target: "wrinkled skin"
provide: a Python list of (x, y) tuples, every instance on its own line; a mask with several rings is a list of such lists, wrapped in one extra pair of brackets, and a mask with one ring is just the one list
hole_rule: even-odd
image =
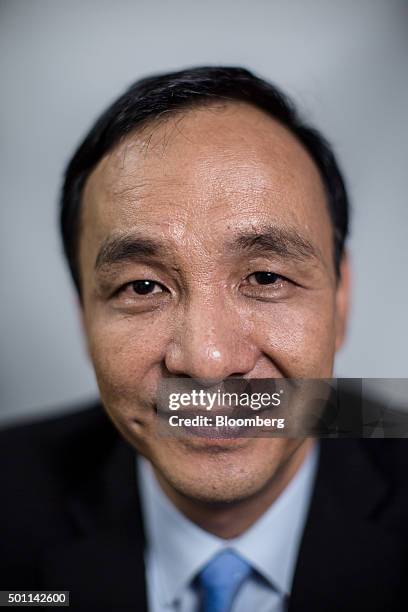
[[(345, 258), (337, 281), (333, 260), (333, 231), (323, 186), (316, 166), (297, 139), (280, 124), (251, 106), (236, 103), (228, 105), (198, 108), (137, 131), (121, 143), (96, 166), (85, 186), (81, 224), (80, 255), (83, 324), (104, 407), (119, 430), (140, 452), (150, 459), (164, 488), (177, 504), (220, 505), (257, 500), (255, 515), (281, 491), (301, 463), (312, 441), (279, 438), (195, 439), (169, 439), (156, 437), (154, 415), (156, 389), (165, 376), (187, 376), (214, 383), (227, 377), (264, 378), (270, 377), (323, 378), (332, 377), (334, 356), (343, 341), (347, 311), (348, 270)], [(112, 239), (121, 244), (123, 237), (157, 243), (157, 253), (134, 247), (131, 257), (112, 261)], [(233, 246), (234, 238), (249, 233), (273, 235), (274, 241), (289, 234), (289, 248), (269, 248), (267, 238)], [(255, 272), (274, 272), (273, 283), (259, 284)], [(150, 279), (147, 294), (140, 293), (131, 282)]]

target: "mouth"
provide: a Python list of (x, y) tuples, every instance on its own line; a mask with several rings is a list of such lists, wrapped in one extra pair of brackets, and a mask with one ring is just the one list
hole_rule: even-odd
[(223, 415), (218, 415), (218, 419), (222, 418), (222, 424), (212, 424), (212, 423), (216, 417), (210, 417), (212, 420), (211, 424), (205, 424), (205, 422), (200, 422), (196, 425), (186, 425), (183, 423), (180, 428), (182, 435), (211, 440), (222, 440), (235, 439), (244, 437), (248, 437), (249, 427), (238, 425), (231, 425), (229, 419)]
[(272, 422), (271, 408), (265, 408), (255, 411), (239, 406), (231, 406), (227, 409), (223, 406), (216, 405), (212, 411), (200, 410), (183, 409), (176, 414), (165, 411), (156, 412), (157, 422), (157, 428), (160, 435), (172, 438), (187, 438), (202, 439), (206, 441), (223, 441), (254, 438), (270, 433), (265, 424)]
[(269, 437), (282, 434), (281, 422), (286, 420), (286, 410), (280, 404), (280, 396), (286, 388), (282, 383), (282, 379), (229, 379), (211, 387), (202, 387), (190, 379), (167, 379), (157, 392), (144, 421), (144, 426), (154, 430), (159, 437), (207, 442), (207, 443), (232, 442), (245, 438)]

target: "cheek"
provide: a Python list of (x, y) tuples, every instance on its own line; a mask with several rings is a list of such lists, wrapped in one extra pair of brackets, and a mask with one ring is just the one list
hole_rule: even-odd
[(157, 380), (159, 368), (155, 368), (162, 360), (168, 338), (166, 321), (156, 318), (115, 315), (94, 317), (91, 325), (87, 325), (87, 334), (90, 352), (102, 397), (105, 401), (116, 402), (132, 398), (149, 396)]
[(312, 301), (306, 301), (301, 305), (279, 304), (273, 305), (259, 317), (254, 327), (257, 331), (257, 343), (263, 352), (276, 364), (283, 376), (297, 378), (318, 378), (331, 377), (335, 345), (335, 333), (333, 300), (331, 296), (321, 296), (320, 302)]

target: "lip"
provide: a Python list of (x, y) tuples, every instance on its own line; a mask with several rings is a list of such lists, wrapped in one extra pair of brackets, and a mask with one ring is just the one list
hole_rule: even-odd
[(231, 437), (222, 437), (210, 436), (207, 434), (200, 435), (187, 433), (188, 434), (182, 436), (183, 432), (179, 432), (179, 438), (174, 437), (173, 440), (187, 448), (189, 448), (195, 451), (210, 452), (218, 452), (238, 450), (249, 445), (249, 444), (255, 440), (249, 437), (241, 437), (237, 436)]
[(210, 440), (227, 440), (231, 439), (234, 440), (238, 438), (249, 437), (245, 435), (250, 429), (249, 427), (239, 426), (202, 426), (204, 427), (196, 426), (184, 426), (184, 425), (179, 428), (180, 432), (184, 433), (187, 435), (200, 438), (204, 438)]
[[(246, 439), (256, 437), (253, 425), (233, 425), (231, 424), (215, 425), (215, 420), (217, 416), (221, 416), (236, 420), (254, 417), (256, 414), (262, 417), (266, 414), (270, 414), (270, 408), (260, 409), (255, 412), (238, 406), (228, 410), (224, 410), (206, 411), (202, 409), (195, 410), (185, 409), (178, 412), (177, 415), (182, 421), (176, 426), (169, 425), (169, 417), (177, 413), (167, 411), (157, 414), (158, 426), (162, 435), (176, 439), (182, 438), (199, 439), (210, 442), (223, 441), (233, 441)], [(199, 423), (194, 425), (186, 425), (184, 419), (193, 419), (198, 417), (203, 418), (207, 417), (211, 420), (210, 424)]]
[[(153, 427), (156, 431), (156, 435), (171, 442), (196, 452), (215, 452), (227, 452), (241, 449), (251, 444), (258, 438), (244, 434), (251, 428), (245, 427), (190, 427), (186, 426), (172, 427), (161, 417), (156, 412), (156, 425), (150, 422), (149, 430), (153, 424)], [(133, 421), (133, 427), (137, 423)]]

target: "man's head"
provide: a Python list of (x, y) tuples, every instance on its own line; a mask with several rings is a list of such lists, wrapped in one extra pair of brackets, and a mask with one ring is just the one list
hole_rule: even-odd
[(157, 438), (155, 414), (158, 386), (168, 377), (192, 377), (210, 385), (229, 377), (260, 378), (330, 378), (335, 354), (343, 340), (347, 308), (347, 264), (343, 253), (348, 223), (348, 204), (343, 182), (331, 151), (317, 132), (302, 124), (289, 102), (273, 87), (241, 69), (201, 68), (139, 81), (100, 118), (68, 166), (62, 201), (62, 227), (65, 249), (80, 296), (87, 341), (105, 408), (122, 434), (152, 461), (165, 482), (188, 497), (210, 501), (232, 501), (252, 496), (266, 486), (300, 442), (281, 438), (241, 438), (229, 440)]

